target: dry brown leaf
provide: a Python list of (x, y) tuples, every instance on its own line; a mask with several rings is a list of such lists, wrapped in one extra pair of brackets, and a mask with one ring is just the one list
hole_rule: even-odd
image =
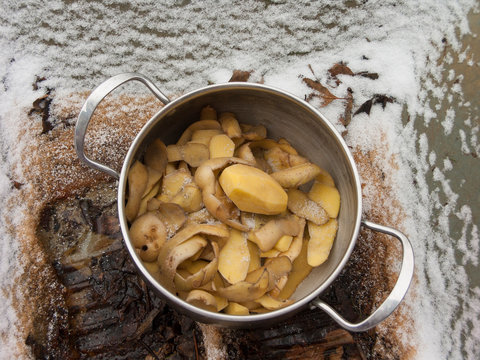
[(28, 114), (31, 115), (35, 113), (41, 115), (42, 121), (42, 134), (47, 133), (54, 128), (54, 124), (50, 120), (50, 106), (53, 99), (50, 95), (50, 91), (49, 91), (37, 99), (33, 102), (32, 107)]
[(360, 72), (356, 73), (353, 75), (365, 77), (371, 79), (371, 80), (375, 80), (379, 78), (379, 77), (378, 73), (372, 73), (365, 71)]
[(238, 82), (236, 81), (244, 82), (248, 81), (249, 78), (252, 72), (253, 71), (246, 71), (238, 70), (234, 70), (232, 76), (229, 81), (230, 82)]
[(338, 75), (354, 75), (354, 73), (352, 71), (345, 63), (341, 62), (333, 65), (328, 71), (332, 77), (336, 77)]
[(353, 92), (351, 88), (347, 88), (346, 104), (344, 114), (340, 116), (340, 121), (345, 127), (348, 126), (351, 121), (352, 116), (353, 102)]
[(348, 75), (353, 76), (355, 75), (352, 71), (345, 63), (341, 62), (333, 65), (328, 71), (331, 77), (331, 78), (335, 80), (336, 85), (338, 85), (342, 82), (336, 77), (339, 75)]
[(311, 100), (312, 98), (316, 96), (322, 99), (323, 103), (322, 102), (322, 107), (326, 106), (332, 102), (332, 101), (338, 99), (342, 99), (334, 95), (324, 86), (317, 80), (313, 80), (308, 78), (303, 78), (303, 80), (307, 85), (309, 87), (314, 90), (315, 90), (319, 93), (317, 94), (314, 92), (310, 94), (307, 98), (307, 101)]
[(341, 62), (334, 64), (328, 71), (332, 79), (334, 79), (336, 83), (336, 85), (338, 85), (342, 82), (336, 76), (340, 75), (361, 76), (364, 77), (374, 80), (378, 79), (379, 77), (378, 73), (373, 73), (366, 71), (362, 71), (355, 73), (344, 63), (341, 60)]
[(371, 110), (372, 105), (376, 104), (380, 104), (384, 110), (385, 108), (387, 103), (393, 103), (395, 100), (395, 98), (386, 95), (380, 94), (375, 94), (372, 98), (363, 103), (360, 107), (354, 114), (355, 115), (359, 114), (363, 112), (369, 115)]

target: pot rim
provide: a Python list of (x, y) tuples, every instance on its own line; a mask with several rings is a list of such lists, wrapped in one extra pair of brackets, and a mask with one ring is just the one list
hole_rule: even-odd
[[(336, 279), (347, 263), (355, 246), (358, 237), (362, 213), (362, 199), (360, 179), (354, 159), (343, 138), (330, 121), (314, 107), (298, 97), (282, 89), (262, 84), (239, 82), (224, 83), (206, 86), (189, 92), (163, 106), (158, 112), (151, 117), (136, 136), (129, 149), (123, 163), (118, 185), (118, 213), (124, 241), (137, 269), (144, 279), (169, 302), (188, 312), (193, 313), (207, 322), (220, 324), (235, 323), (239, 325), (257, 323), (284, 318), (305, 307), (317, 297)], [(137, 254), (129, 238), (127, 221), (124, 209), (128, 170), (139, 148), (146, 136), (163, 115), (191, 100), (199, 96), (218, 91), (237, 89), (248, 89), (271, 93), (287, 99), (313, 113), (325, 125), (341, 146), (344, 158), (347, 162), (353, 175), (352, 185), (355, 189), (357, 204), (352, 236), (348, 246), (336, 268), (321, 285), (306, 296), (283, 308), (266, 313), (249, 315), (232, 315), (207, 311), (190, 304), (165, 289), (148, 271)]]

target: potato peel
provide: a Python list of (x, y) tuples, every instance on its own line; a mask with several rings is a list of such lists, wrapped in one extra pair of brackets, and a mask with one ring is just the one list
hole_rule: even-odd
[(146, 188), (148, 181), (148, 172), (147, 167), (137, 160), (131, 167), (129, 171), (127, 176), (127, 180), (129, 185), (128, 192), (128, 200), (125, 207), (125, 214), (128, 221), (131, 222), (136, 219), (140, 206), (141, 200)]
[(241, 302), (252, 301), (260, 297), (266, 293), (269, 282), (269, 273), (264, 269), (259, 279), (255, 283), (251, 283), (246, 281), (242, 281), (224, 288), (217, 289), (217, 293), (221, 296), (226, 298), (230, 301), (237, 302)]
[[(133, 163), (127, 177), (129, 191), (124, 211), (130, 226), (129, 237), (146, 268), (165, 288), (190, 304), (206, 310), (241, 316), (275, 311), (293, 303), (290, 298), (314, 266), (320, 265), (327, 259), (337, 232), (340, 195), (330, 174), (304, 157), (285, 139), (267, 139), (267, 130), (264, 126), (240, 123), (234, 113), (222, 112), (217, 120), (217, 111), (209, 105), (200, 110), (200, 120), (189, 125), (175, 144), (166, 146), (160, 139), (153, 140), (146, 148), (142, 163), (138, 160)], [(305, 188), (312, 183), (310, 190)]]
[(314, 179), (320, 172), (320, 168), (316, 165), (311, 163), (305, 163), (277, 171), (270, 174), (282, 187), (287, 188), (295, 188), (307, 183)]
[(312, 200), (304, 193), (300, 190), (296, 189), (289, 189), (288, 193), (288, 201), (287, 205), (288, 209), (298, 216), (319, 225), (326, 223), (330, 218), (328, 214), (322, 206), (316, 202)]
[(195, 289), (189, 292), (185, 300), (187, 302), (193, 305), (208, 311), (215, 312), (217, 311), (217, 302), (215, 297), (207, 291)]
[(235, 229), (230, 230), (230, 236), (227, 240), (227, 242), (220, 252), (218, 262), (218, 270), (223, 277), (231, 284), (234, 284), (245, 279), (249, 268), (250, 258), (250, 254), (247, 243), (246, 234)]
[(250, 232), (249, 236), (249, 240), (250, 240), (257, 244), (261, 251), (264, 252), (271, 250), (282, 236), (286, 235), (290, 235), (295, 236), (299, 234), (300, 228), (299, 222), (293, 217), (286, 218), (280, 218), (271, 220), (257, 230)]

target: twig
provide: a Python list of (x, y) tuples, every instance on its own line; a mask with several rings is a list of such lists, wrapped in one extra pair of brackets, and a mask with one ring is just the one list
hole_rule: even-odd
[(199, 360), (198, 344), (197, 343), (195, 330), (192, 330), (193, 334), (194, 345), (195, 349), (195, 359), (198, 360)]
[(139, 339), (138, 341), (142, 344), (149, 354), (156, 360), (160, 360), (160, 359), (155, 353), (143, 340)]

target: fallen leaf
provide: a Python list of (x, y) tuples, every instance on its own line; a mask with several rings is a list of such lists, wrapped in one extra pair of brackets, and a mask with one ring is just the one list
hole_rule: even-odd
[(367, 71), (363, 71), (355, 73), (344, 63), (343, 62), (339, 62), (339, 63), (334, 64), (328, 71), (332, 79), (334, 79), (337, 85), (338, 85), (342, 82), (336, 76), (340, 75), (361, 76), (364, 77), (374, 80), (378, 79), (379, 77), (378, 73), (371, 73)]
[(244, 82), (248, 81), (249, 78), (252, 72), (253, 71), (246, 71), (238, 70), (234, 70), (232, 76), (229, 81), (230, 82), (238, 82), (236, 81)]
[(368, 116), (370, 113), (373, 102), (373, 99), (369, 99), (360, 106), (360, 108), (353, 114), (355, 115), (359, 114), (363, 112), (367, 114)]
[(354, 74), (350, 68), (345, 64), (345, 63), (341, 62), (333, 65), (328, 71), (331, 77), (331, 78), (335, 80), (336, 85), (338, 85), (342, 82), (336, 77), (339, 75), (348, 75), (353, 76)]
[(52, 100), (50, 96), (50, 90), (46, 92), (48, 93), (43, 95), (37, 99), (33, 102), (32, 107), (28, 114), (29, 115), (36, 113), (42, 116), (42, 134), (46, 133), (53, 129), (53, 125), (50, 121), (50, 107)]
[(307, 101), (311, 100), (313, 97), (317, 96), (321, 98), (323, 102), (322, 107), (326, 106), (332, 102), (332, 101), (338, 99), (342, 99), (334, 95), (324, 86), (318, 81), (307, 78), (303, 78), (302, 80), (307, 84), (307, 86), (314, 90), (318, 91), (319, 94), (317, 94), (313, 93), (308, 96)]
[(48, 102), (49, 93), (45, 94), (35, 100), (32, 105), (32, 109), (29, 111), (32, 113), (36, 111), (38, 111), (40, 112), (44, 110), (46, 105), (47, 100)]
[(391, 97), (384, 95), (375, 95), (375, 99), (374, 104), (381, 104), (383, 109), (385, 109), (387, 101), (389, 103), (392, 103), (396, 100), (392, 97)]
[(378, 73), (370, 73), (366, 71), (362, 71), (354, 74), (356, 75), (368, 78), (374, 80), (378, 79), (379, 77)]
[(15, 189), (17, 189), (17, 190), (22, 188), (24, 184), (14, 180), (12, 180), (12, 184)]
[(347, 89), (346, 104), (344, 114), (340, 116), (340, 121), (345, 127), (349, 125), (351, 121), (352, 116), (353, 102), (353, 90), (350, 88)]
[(380, 104), (382, 105), (382, 109), (385, 109), (387, 103), (393, 103), (395, 100), (395, 98), (385, 95), (379, 94), (375, 94), (372, 98), (363, 103), (360, 107), (354, 114), (355, 115), (359, 114), (363, 112), (369, 115), (371, 110), (372, 105), (376, 104)]
[(333, 65), (328, 71), (332, 77), (336, 77), (338, 75), (354, 75), (354, 74), (351, 69), (342, 62), (341, 62)]

